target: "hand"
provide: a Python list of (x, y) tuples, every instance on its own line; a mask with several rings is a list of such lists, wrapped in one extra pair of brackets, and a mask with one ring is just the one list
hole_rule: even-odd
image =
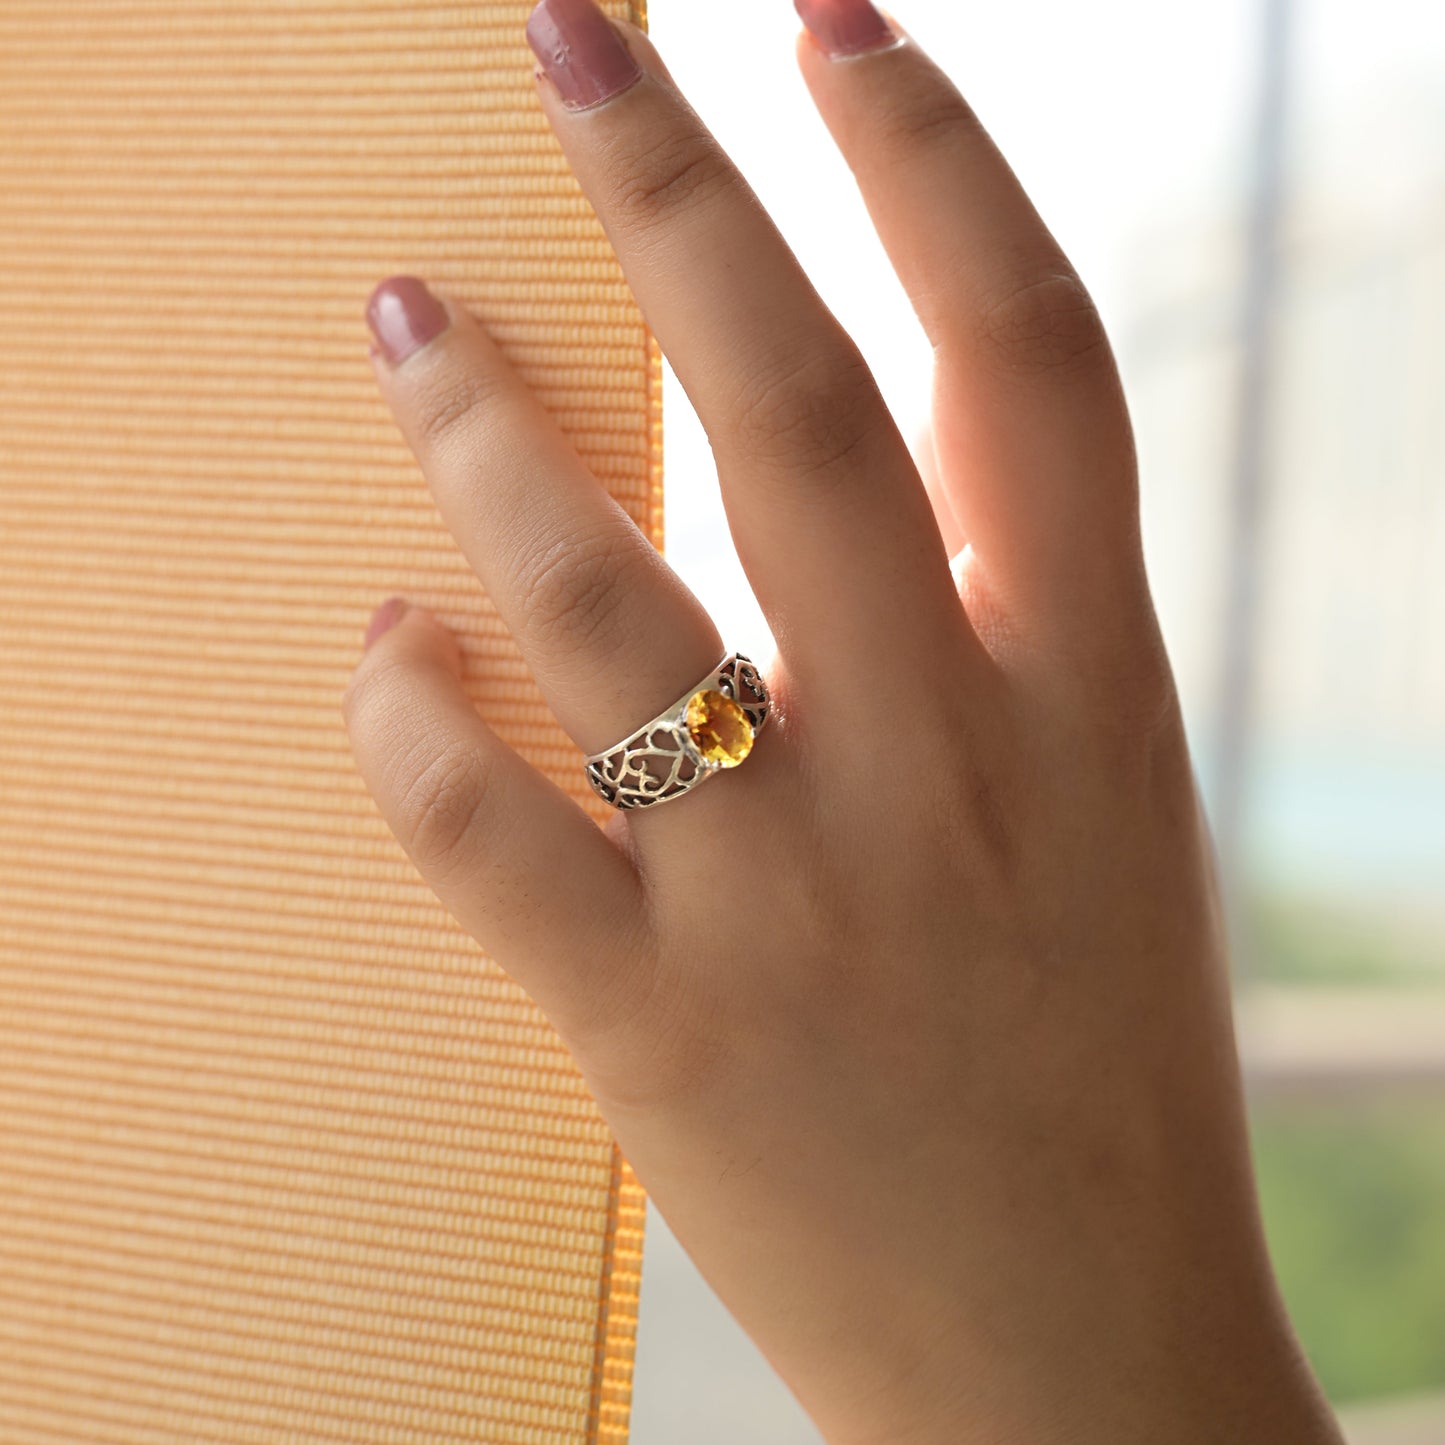
[[(678, 800), (595, 822), (491, 733), (462, 690), (456, 642), (425, 610), (383, 607), (344, 703), (357, 761), (388, 822), (445, 905), (539, 1002), (570, 1048), (627, 1157), (692, 1258), (834, 1445), (1338, 1442), (1278, 1301), (1254, 1203), (1211, 859), (1171, 678), (1141, 565), (1132, 434), (1109, 344), (1089, 295), (954, 85), (860, 0), (804, 0), (798, 64), (859, 185), (936, 354), (933, 502), (859, 352), (823, 304), (745, 183), (679, 93), (647, 37), (578, 0), (545, 0), (530, 20), (541, 103), (712, 443), (734, 543), (780, 647), (767, 671), (775, 713), (746, 763)], [(618, 741), (706, 674), (727, 649), (708, 615), (587, 469), (475, 319), (411, 279), (383, 283), (370, 301), (377, 377), (447, 519), (562, 724), (586, 754)], [(959, 589), (947, 556), (966, 540)]]

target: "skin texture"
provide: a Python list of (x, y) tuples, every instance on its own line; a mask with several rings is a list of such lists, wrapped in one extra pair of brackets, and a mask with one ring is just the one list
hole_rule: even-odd
[[(537, 95), (713, 445), (734, 543), (780, 647), (767, 669), (776, 712), (747, 763), (674, 803), (596, 823), (498, 741), (463, 693), (456, 641), (425, 609), (391, 607), (344, 695), (357, 765), (399, 840), (446, 905), (536, 999), (562, 1034), (656, 1207), (833, 1445), (1113, 1445), (1133, 1441), (1323, 1445), (1340, 1439), (1298, 1351), (1262, 1244), (1247, 1147), (1210, 848), (1141, 559), (1133, 437), (1111, 352), (1089, 295), (956, 88), (909, 38), (836, 59), (802, 33), (796, 58), (936, 351), (933, 426), (921, 477), (865, 366), (640, 30), (613, 28), (644, 74), (613, 95), (572, 109), (544, 74)], [(725, 646), (699, 604), (605, 493), (475, 319), (442, 298), (449, 324), (394, 364), (374, 349), (375, 375), (465, 553), (525, 652), (549, 704), (584, 753), (611, 745), (707, 673)], [(947, 557), (967, 543), (959, 588)]]

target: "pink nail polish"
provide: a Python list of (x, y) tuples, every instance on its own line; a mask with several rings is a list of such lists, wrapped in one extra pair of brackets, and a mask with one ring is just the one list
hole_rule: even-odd
[(381, 603), (374, 612), (366, 629), (363, 640), (363, 650), (367, 650), (386, 632), (398, 623), (410, 608), (408, 602), (402, 597), (394, 596)]
[(594, 106), (624, 91), (641, 78), (642, 71), (614, 27), (593, 0), (542, 0), (533, 7), (526, 24), (526, 40), (568, 109), (579, 110)]
[(395, 276), (383, 281), (372, 292), (366, 307), (366, 320), (376, 340), (378, 350), (390, 364), (396, 365), (420, 349), (444, 331), (450, 323), (444, 307), (420, 279), (408, 276)]
[(795, 9), (818, 46), (832, 59), (864, 53), (894, 42), (899, 38), (870, 0), (794, 0)]

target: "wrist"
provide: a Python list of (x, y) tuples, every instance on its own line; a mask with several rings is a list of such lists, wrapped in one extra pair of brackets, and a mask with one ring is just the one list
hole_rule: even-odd
[(1054, 1347), (1052, 1364), (1036, 1350), (1002, 1334), (983, 1348), (981, 1342), (920, 1369), (877, 1411), (859, 1412), (852, 1421), (824, 1434), (830, 1445), (1133, 1445), (1220, 1445), (1346, 1445), (1340, 1428), (1304, 1357), (1276, 1297), (1251, 1315), (1238, 1314), (1224, 1331), (1202, 1318), (1196, 1330), (1119, 1331), (1103, 1328)]

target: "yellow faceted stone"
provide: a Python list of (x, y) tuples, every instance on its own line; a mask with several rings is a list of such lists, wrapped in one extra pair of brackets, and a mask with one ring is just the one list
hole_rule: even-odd
[(702, 757), (709, 763), (725, 767), (735, 766), (746, 758), (753, 744), (753, 728), (747, 715), (738, 703), (716, 690), (706, 689), (693, 694), (686, 705), (685, 722), (689, 735)]

